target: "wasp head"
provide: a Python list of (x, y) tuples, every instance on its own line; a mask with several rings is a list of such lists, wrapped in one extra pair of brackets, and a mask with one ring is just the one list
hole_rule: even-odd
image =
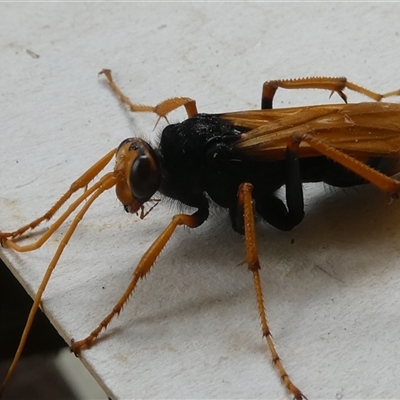
[(123, 141), (117, 149), (116, 158), (115, 173), (123, 177), (116, 186), (116, 194), (127, 212), (134, 213), (138, 212), (142, 207), (144, 203), (148, 201), (158, 189), (161, 183), (161, 169), (157, 154), (148, 143), (141, 139), (137, 138), (130, 138)]

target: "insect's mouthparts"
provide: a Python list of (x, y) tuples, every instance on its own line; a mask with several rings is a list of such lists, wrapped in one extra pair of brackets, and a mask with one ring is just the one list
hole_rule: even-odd
[(134, 201), (132, 203), (124, 205), (124, 210), (128, 213), (133, 213), (131, 214), (137, 213), (142, 206), (142, 202), (141, 204), (137, 199), (134, 199)]

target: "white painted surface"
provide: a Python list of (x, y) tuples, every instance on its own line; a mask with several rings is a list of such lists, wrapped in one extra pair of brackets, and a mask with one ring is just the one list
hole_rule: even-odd
[[(0, 61), (1, 65), (0, 128), (2, 156), (0, 174), (0, 229), (12, 230), (43, 213), (85, 169), (125, 138), (141, 132), (153, 136), (154, 116), (130, 114), (120, 106), (97, 73), (103, 68), (111, 68), (122, 89), (135, 102), (154, 104), (171, 96), (190, 96), (197, 100), (200, 112), (223, 112), (258, 107), (263, 80), (318, 75), (343, 76), (381, 93), (399, 88), (400, 8), (398, 4), (323, 3), (291, 4), (244, 3), (100, 3), (4, 4), (0, 5)], [(266, 305), (277, 348), (293, 380), (309, 398), (398, 398), (400, 369), (399, 299), (400, 275), (400, 211), (398, 203), (385, 208), (385, 197), (373, 188), (342, 191), (312, 184), (306, 190), (307, 215), (303, 223), (290, 233), (278, 232), (262, 223), (258, 227)], [(82, 360), (110, 396), (116, 399), (143, 398), (289, 398), (271, 364), (261, 337), (251, 278), (244, 266), (236, 267), (245, 258), (242, 238), (230, 229), (226, 214), (221, 212), (196, 231), (179, 230), (121, 314), (93, 348), (82, 353)], [(143, 221), (125, 214), (112, 192), (103, 196), (90, 211), (69, 244), (43, 298), (44, 311), (67, 341), (85, 337), (113, 306), (124, 289), (139, 258), (177, 211), (169, 204), (160, 205)], [(2, 248), (0, 254), (30, 293), (34, 293), (64, 231), (63, 227), (42, 249), (23, 255)], [(276, 107), (326, 102), (329, 93), (314, 91), (278, 94)], [(171, 119), (179, 120), (185, 114), (177, 112)], [(41, 56), (34, 59), (27, 49)], [(360, 98), (351, 94), (349, 100)]]
[(108, 397), (98, 384), (97, 382), (79, 360), (78, 358), (72, 357), (69, 349), (64, 347), (57, 355), (55, 359), (55, 365), (66, 383), (67, 383), (77, 399), (80, 400), (94, 399), (99, 400), (108, 400)]

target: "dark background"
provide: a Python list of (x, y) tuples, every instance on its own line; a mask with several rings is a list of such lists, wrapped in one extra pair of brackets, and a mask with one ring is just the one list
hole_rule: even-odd
[[(54, 364), (54, 358), (60, 349), (67, 346), (65, 342), (50, 323), (43, 313), (39, 311), (36, 317), (21, 359), (14, 374), (9, 383), (3, 396), (3, 400), (17, 399), (21, 400), (28, 399), (68, 399), (72, 400), (77, 399), (63, 379)], [(9, 270), (0, 259), (0, 382), (4, 379), (18, 345), (33, 301)]]

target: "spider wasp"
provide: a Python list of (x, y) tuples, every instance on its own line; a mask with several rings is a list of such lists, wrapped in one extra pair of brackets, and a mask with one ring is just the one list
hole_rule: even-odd
[[(98, 161), (77, 179), (68, 190), (43, 216), (12, 232), (0, 232), (1, 245), (23, 253), (40, 248), (76, 209), (80, 208), (67, 230), (47, 269), (37, 293), (17, 352), (2, 386), (3, 391), (16, 366), (41, 300), (42, 294), (63, 251), (80, 221), (92, 204), (103, 192), (115, 187), (116, 195), (128, 213), (139, 213), (142, 219), (147, 213), (144, 208), (156, 192), (196, 209), (193, 214), (177, 214), (143, 255), (135, 270), (131, 281), (113, 309), (85, 339), (71, 342), (71, 348), (77, 356), (82, 349), (90, 347), (99, 335), (119, 313), (139, 282), (150, 270), (155, 260), (178, 226), (197, 228), (209, 218), (209, 208), (212, 202), (228, 210), (232, 228), (240, 234), (244, 235), (248, 268), (252, 274), (262, 331), (273, 362), (285, 386), (295, 399), (305, 399), (304, 395), (291, 380), (277, 352), (267, 321), (259, 272), (260, 266), (257, 249), (254, 219), (256, 213), (272, 226), (283, 231), (290, 230), (300, 223), (304, 217), (303, 182), (322, 182), (339, 188), (370, 183), (397, 199), (400, 194), (400, 182), (391, 177), (400, 172), (400, 105), (381, 101), (388, 97), (400, 95), (400, 90), (381, 95), (349, 82), (346, 78), (314, 78), (268, 81), (263, 84), (261, 109), (217, 114), (198, 113), (195, 100), (185, 97), (170, 98), (154, 106), (134, 104), (117, 87), (109, 70), (105, 69), (99, 73), (104, 74), (112, 90), (132, 112), (149, 112), (157, 115), (159, 120), (180, 107), (185, 107), (188, 118), (182, 122), (168, 125), (163, 129), (157, 148), (138, 138), (128, 138)], [(273, 99), (278, 88), (289, 89), (321, 89), (337, 93), (345, 104), (325, 105), (272, 109)], [(28, 245), (21, 246), (16, 242), (28, 231), (34, 229), (45, 220), (49, 220), (70, 197), (81, 188), (82, 193), (39, 239)], [(353, 90), (375, 101), (348, 105), (344, 89)], [(114, 171), (104, 174), (96, 183), (91, 182), (116, 156)], [(286, 194), (285, 202), (275, 193), (284, 185)]]

